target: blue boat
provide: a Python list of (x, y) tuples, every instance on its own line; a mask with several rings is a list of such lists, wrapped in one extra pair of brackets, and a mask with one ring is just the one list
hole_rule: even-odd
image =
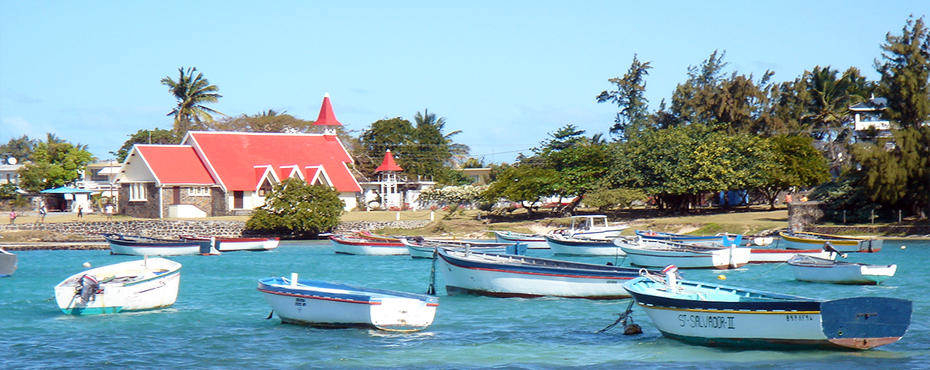
[(666, 276), (649, 275), (626, 282), (624, 286), (663, 335), (685, 342), (699, 345), (758, 348), (833, 349), (868, 349), (896, 342), (905, 335), (911, 320), (912, 302), (904, 299), (877, 297), (863, 297), (823, 300), (753, 290), (700, 282), (677, 280), (674, 265), (666, 268)]

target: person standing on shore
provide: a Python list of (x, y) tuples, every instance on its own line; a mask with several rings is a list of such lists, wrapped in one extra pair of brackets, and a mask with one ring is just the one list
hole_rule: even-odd
[(78, 206), (77, 218), (82, 219), (83, 217), (83, 210), (82, 206)]
[(39, 207), (39, 217), (37, 220), (38, 223), (43, 223), (44, 221), (45, 216), (47, 215), (47, 209), (44, 203)]
[(11, 209), (9, 216), (11, 225), (14, 224), (15, 220), (17, 217), (18, 216), (14, 209)]
[(105, 207), (105, 209), (106, 217), (108, 221), (112, 221), (113, 212), (113, 208), (112, 204), (108, 203), (107, 204)]

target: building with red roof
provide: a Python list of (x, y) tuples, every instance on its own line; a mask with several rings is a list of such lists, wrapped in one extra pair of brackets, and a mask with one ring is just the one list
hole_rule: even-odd
[[(266, 194), (280, 181), (292, 177), (304, 180), (311, 184), (323, 184), (336, 188), (345, 204), (345, 210), (351, 210), (357, 206), (356, 195), (363, 191), (348, 167), (354, 161), (341, 142), (331, 131), (323, 134), (228, 132), (189, 131), (180, 145), (135, 145), (123, 164), (115, 181), (120, 184), (119, 208), (123, 214), (139, 217), (161, 218), (168, 217), (199, 217), (248, 214), (254, 209), (263, 205)], [(327, 95), (320, 113), (329, 126), (340, 125), (333, 114)]]

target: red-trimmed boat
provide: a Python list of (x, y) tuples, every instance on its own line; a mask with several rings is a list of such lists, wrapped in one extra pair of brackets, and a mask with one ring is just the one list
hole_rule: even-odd
[(213, 244), (217, 250), (221, 252), (238, 251), (265, 251), (273, 249), (277, 247), (279, 243), (279, 238), (247, 237), (218, 237), (191, 235), (180, 235), (179, 238), (185, 240), (203, 242), (209, 242)]
[(352, 234), (332, 235), (328, 236), (337, 254), (361, 255), (410, 255), (407, 246), (398, 238), (379, 236), (363, 233)]

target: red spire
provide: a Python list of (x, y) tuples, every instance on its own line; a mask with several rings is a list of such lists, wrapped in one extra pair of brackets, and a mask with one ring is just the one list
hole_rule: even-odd
[(375, 169), (376, 172), (389, 171), (397, 171), (399, 172), (404, 170), (396, 164), (392, 154), (390, 150), (388, 149), (385, 154), (384, 158), (381, 165)]
[(313, 124), (315, 126), (319, 125), (328, 126), (343, 126), (336, 118), (331, 105), (330, 100), (328, 93), (325, 93), (323, 101), (319, 115), (317, 119)]

